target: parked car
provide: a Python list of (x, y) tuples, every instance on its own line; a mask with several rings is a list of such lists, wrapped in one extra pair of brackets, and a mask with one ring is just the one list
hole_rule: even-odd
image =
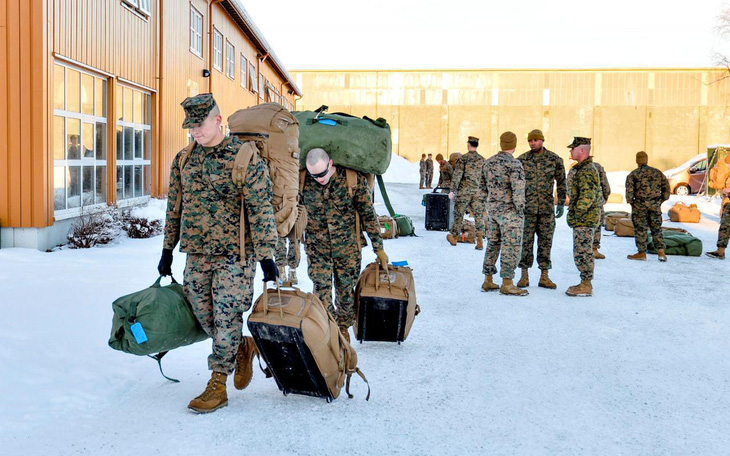
[(681, 196), (698, 193), (704, 189), (705, 179), (707, 168), (707, 153), (699, 154), (685, 162), (682, 165), (663, 172), (669, 181), (671, 192)]

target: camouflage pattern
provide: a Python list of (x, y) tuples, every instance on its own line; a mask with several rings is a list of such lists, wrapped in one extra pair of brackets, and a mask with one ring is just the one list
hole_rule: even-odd
[(575, 264), (580, 273), (581, 280), (592, 280), (594, 271), (594, 257), (592, 247), (595, 227), (590, 227), (577, 226), (573, 228), (573, 251)]
[[(599, 250), (601, 243), (601, 235), (602, 233), (601, 226), (605, 226), (605, 213), (604, 206), (608, 199), (611, 193), (610, 185), (604, 168), (598, 163), (594, 161), (593, 164), (598, 173), (601, 187), (601, 193), (603, 200), (601, 204), (600, 221), (599, 225), (596, 229), (594, 235), (593, 247)], [(575, 173), (575, 169), (573, 166), (569, 172), (567, 178), (567, 185), (569, 186)]]
[(213, 108), (216, 106), (216, 102), (211, 93), (206, 93), (186, 98), (181, 104), (185, 112), (186, 117), (182, 125), (182, 128), (193, 128), (200, 125), (208, 116)]
[[(358, 173), (358, 183), (351, 197), (348, 193), (345, 168), (335, 167), (335, 173), (326, 185), (320, 185), (307, 173), (301, 197), (308, 214), (305, 246), (308, 259), (308, 274), (314, 285), (314, 292), (336, 319), (340, 326), (352, 326), (355, 320), (354, 297), (354, 288), (361, 269), (361, 251), (358, 247), (355, 231), (355, 213), (359, 213), (361, 226), (369, 235), (374, 252), (383, 249), (383, 242), (366, 177), (363, 173)], [(333, 305), (332, 294), (332, 286), (334, 280), (336, 297)]]
[(419, 163), (419, 177), (420, 175), (419, 187), (426, 187), (426, 181), (427, 171), (426, 158), (422, 158)]
[(275, 260), (280, 270), (279, 269), (280, 274), (283, 273), (281, 266), (289, 266), (290, 269), (296, 269), (300, 263), (300, 242), (292, 236), (288, 236), (284, 237), (279, 237), (277, 242), (275, 254)]
[(634, 227), (636, 245), (639, 252), (645, 252), (647, 247), (648, 230), (651, 230), (656, 248), (661, 249), (665, 248), (661, 228), (662, 219), (661, 210), (661, 203), (669, 199), (670, 189), (668, 180), (662, 172), (655, 168), (642, 164), (629, 174), (626, 179), (626, 201), (633, 207), (631, 216)]
[(439, 180), (437, 186), (444, 188), (448, 190), (451, 186), (453, 174), (453, 166), (448, 162), (444, 160), (444, 164), (440, 168)]
[[(205, 255), (236, 255), (240, 253), (239, 244), (241, 192), (233, 181), (230, 168), (242, 143), (236, 137), (227, 137), (217, 146), (208, 149), (198, 145), (193, 149), (184, 169), (180, 171), (179, 162), (184, 150), (179, 152), (173, 160), (171, 169), (163, 248), (172, 249), (180, 242), (180, 252)], [(246, 250), (252, 244), (251, 251), (256, 261), (272, 258), (278, 237), (271, 199), (273, 194), (267, 164), (255, 153), (247, 169), (245, 184), (242, 188), (246, 211)], [(183, 200), (181, 214), (175, 214), (175, 203), (181, 195)]]
[(597, 227), (600, 221), (600, 210), (603, 200), (598, 173), (593, 165), (592, 157), (588, 157), (585, 161), (574, 165), (575, 173), (571, 181), (570, 190), (570, 200), (568, 210), (567, 223), (571, 228), (582, 227), (588, 227), (593, 228)]
[(554, 214), (554, 202), (553, 189), (557, 189), (557, 204), (565, 206), (566, 193), (567, 189), (564, 162), (558, 155), (543, 147), (540, 152), (528, 151), (517, 157), (523, 166), (525, 177), (525, 195), (526, 201), (525, 214)]
[(722, 247), (727, 248), (730, 237), (730, 203), (724, 205), (721, 218), (720, 226), (718, 232), (718, 236), (717, 247)]
[(426, 161), (426, 180), (425, 182), (427, 187), (431, 187), (433, 179), (433, 175), (434, 165), (433, 160), (427, 158)]
[(450, 187), (450, 192), (455, 192), (454, 219), (450, 233), (457, 238), (461, 233), (461, 227), (466, 209), (474, 216), (477, 233), (483, 235), (485, 231), (485, 224), (484, 215), (486, 210), (484, 203), (484, 185), (482, 171), (485, 159), (475, 151), (471, 151), (459, 158), (455, 168)]
[(253, 297), (253, 288), (252, 283), (255, 273), (255, 265), (252, 256), (247, 256), (245, 264), (241, 264), (239, 255), (210, 255), (188, 254), (184, 274), (184, 293), (192, 308), (194, 314), (204, 330), (212, 338), (212, 353), (208, 358), (208, 368), (214, 371), (230, 374), (234, 371), (236, 354), (242, 337), (243, 320), (242, 315), (251, 308)]
[(584, 145), (591, 145), (591, 138), (582, 137), (578, 137), (576, 136), (571, 144), (568, 145), (567, 148), (572, 149), (579, 146)]
[(548, 214), (525, 214), (522, 236), (521, 257), (519, 264), (519, 268), (531, 268), (534, 261), (534, 243), (535, 235), (537, 235), (537, 263), (540, 270), (548, 270), (552, 268), (551, 257), (551, 251), (556, 223), (554, 213)]
[(500, 152), (485, 161), (482, 174), (482, 181), (487, 193), (487, 205), (489, 213), (489, 227), (487, 237), (487, 246), (483, 266), (483, 274), (496, 275), (496, 258), (501, 254), (500, 269), (500, 277), (508, 279), (514, 278), (514, 272), (520, 258), (522, 249), (522, 228), (524, 224), (525, 196), (525, 180), (524, 173), (521, 163), (508, 153)]

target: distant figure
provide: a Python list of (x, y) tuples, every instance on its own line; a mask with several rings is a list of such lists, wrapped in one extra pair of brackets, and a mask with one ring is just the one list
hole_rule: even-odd
[(437, 187), (444, 189), (448, 189), (450, 188), (453, 175), (453, 166), (449, 162), (445, 161), (442, 154), (437, 154), (436, 159), (440, 166), (439, 173), (439, 179), (437, 185)]
[(482, 170), (485, 160), (477, 151), (480, 139), (473, 136), (468, 136), (468, 153), (460, 158), (454, 171), (449, 194), (450, 199), (456, 198), (454, 208), (454, 220), (450, 232), (447, 236), (447, 241), (453, 246), (457, 245), (457, 238), (461, 233), (464, 213), (468, 207), (475, 220), (477, 239), (475, 249), (483, 250), (483, 238), (485, 230), (484, 218), (485, 208), (484, 190), (482, 186)]
[[(596, 229), (594, 234), (593, 249), (593, 254), (595, 259), (605, 259), (606, 257), (599, 251), (600, 247), (602, 226), (605, 224), (605, 213), (604, 206), (610, 195), (611, 191), (610, 185), (604, 168), (598, 163), (594, 161), (593, 164), (599, 175), (601, 186), (603, 201), (601, 208), (601, 213), (599, 225)], [(572, 167), (568, 174), (567, 181), (568, 188), (576, 170)]]
[(426, 187), (427, 168), (426, 161), (426, 154), (422, 154), (422, 156), (419, 165), (419, 172), (420, 178), (419, 185), (419, 189), (425, 189)]
[(433, 163), (432, 154), (428, 154), (428, 156), (426, 162), (426, 186), (427, 190), (432, 188), (433, 173), (434, 164)]
[[(725, 252), (730, 238), (730, 173), (724, 173), (722, 182), (719, 177), (714, 180), (715, 188), (722, 191), (723, 199), (723, 204), (721, 207), (721, 220), (718, 232), (717, 250), (712, 252), (707, 252), (706, 255), (712, 258), (724, 260), (725, 256)], [(730, 155), (725, 157), (724, 163), (730, 166)]]

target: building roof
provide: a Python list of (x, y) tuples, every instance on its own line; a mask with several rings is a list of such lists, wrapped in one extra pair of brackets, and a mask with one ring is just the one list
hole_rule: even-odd
[(243, 6), (240, 0), (223, 0), (220, 4), (243, 31), (251, 38), (258, 50), (262, 53), (261, 57), (266, 56), (266, 59), (271, 61), (272, 66), (276, 69), (285, 80), (285, 82), (297, 96), (301, 97), (302, 93), (287, 70), (274, 52), (272, 47), (268, 43), (261, 32), (257, 27), (249, 14)]

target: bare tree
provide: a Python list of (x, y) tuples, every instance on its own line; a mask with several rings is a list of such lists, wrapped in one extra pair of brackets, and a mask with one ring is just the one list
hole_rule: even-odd
[[(718, 23), (716, 27), (716, 30), (719, 36), (725, 39), (730, 39), (730, 6), (726, 6), (718, 16)], [(730, 56), (717, 52), (714, 57), (716, 65), (723, 67), (725, 70), (722, 75), (712, 82), (717, 82), (730, 77)]]

